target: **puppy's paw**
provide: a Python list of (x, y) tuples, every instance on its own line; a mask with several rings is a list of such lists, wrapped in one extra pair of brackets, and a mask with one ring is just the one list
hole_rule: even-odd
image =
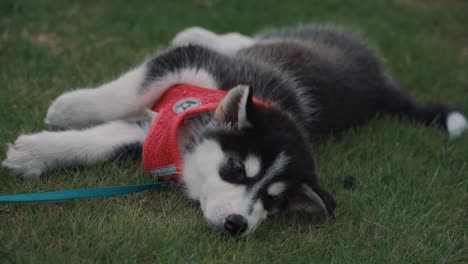
[(40, 137), (33, 135), (22, 135), (12, 144), (8, 145), (7, 157), (1, 164), (15, 174), (22, 177), (27, 178), (36, 178), (47, 171), (48, 167), (47, 162), (44, 158), (43, 152), (42, 154), (40, 149), (47, 148), (41, 141)]
[(183, 30), (176, 34), (176, 35), (172, 41), (172, 45), (175, 46), (182, 46), (190, 44), (196, 44), (203, 45), (207, 42), (212, 42), (216, 41), (217, 37), (217, 35), (212, 32), (200, 27), (190, 27)]
[(98, 106), (94, 103), (93, 94), (94, 91), (90, 89), (82, 89), (66, 93), (58, 97), (50, 106), (45, 119), (45, 123), (51, 126), (63, 128), (76, 127), (81, 127), (96, 123), (96, 119), (98, 115), (97, 110), (93, 110)]

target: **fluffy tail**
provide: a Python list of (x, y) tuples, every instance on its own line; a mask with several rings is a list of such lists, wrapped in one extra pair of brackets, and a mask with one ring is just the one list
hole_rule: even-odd
[(435, 124), (447, 130), (451, 139), (453, 139), (458, 137), (464, 133), (468, 128), (468, 122), (464, 115), (458, 111), (452, 108), (443, 105), (437, 104), (421, 106), (416, 104), (413, 107), (412, 111), (407, 114), (414, 119), (422, 122), (428, 125)]
[(468, 130), (468, 122), (465, 116), (460, 111), (448, 106), (440, 104), (433, 104), (423, 105), (417, 102), (407, 95), (401, 90), (395, 87), (387, 88), (383, 95), (381, 103), (381, 111), (387, 113), (401, 117), (407, 117), (416, 121), (429, 125), (435, 124), (447, 130), (451, 139), (461, 136), (464, 132)]

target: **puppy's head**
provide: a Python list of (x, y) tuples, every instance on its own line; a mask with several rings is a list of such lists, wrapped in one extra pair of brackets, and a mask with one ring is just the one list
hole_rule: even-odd
[(331, 216), (335, 208), (335, 202), (332, 196), (318, 185), (314, 162), (308, 141), (304, 134), (288, 113), (275, 108), (257, 105), (253, 102), (251, 89), (246, 86), (237, 86), (230, 91), (220, 103), (208, 125), (199, 131), (184, 156), (183, 178), (189, 197), (199, 201), (205, 217), (209, 223), (218, 230), (232, 234), (246, 234), (253, 231), (269, 215), (286, 210), (300, 210), (313, 212), (322, 211)]

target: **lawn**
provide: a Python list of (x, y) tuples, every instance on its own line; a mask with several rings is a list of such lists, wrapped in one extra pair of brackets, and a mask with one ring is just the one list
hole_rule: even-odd
[[(468, 179), (468, 135), (451, 142), (444, 131), (386, 117), (381, 117), (338, 138), (324, 138), (315, 146), (323, 185), (335, 195), (338, 203), (335, 221), (327, 221), (320, 217), (304, 214), (279, 215), (270, 219), (251, 235), (244, 238), (233, 238), (220, 235), (208, 228), (197, 205), (187, 200), (177, 184), (129, 196), (58, 202), (19, 204), (0, 204), (0, 263), (151, 262), (246, 263), (451, 263), (468, 261), (467, 201)], [(47, 128), (43, 121), (49, 103), (60, 94), (73, 88), (96, 86), (117, 76), (167, 44), (175, 33), (188, 26), (199, 25), (218, 32), (235, 31), (251, 34), (264, 28), (314, 22), (340, 24), (358, 32), (366, 38), (370, 45), (378, 49), (385, 64), (398, 78), (402, 85), (419, 100), (447, 102), (468, 114), (468, 0), (371, 0), (351, 1), (323, 0), (271, 1), (264, 0), (126, 1), (1, 0), (0, 8), (0, 160), (5, 159), (6, 143), (14, 140), (19, 134), (36, 132)], [(26, 181), (16, 178), (3, 168), (0, 169), (0, 193), (14, 193), (149, 182), (140, 164), (130, 161), (119, 161), (92, 168), (57, 171), (38, 180)], [(342, 178), (347, 175), (353, 175), (359, 182), (355, 191), (343, 190)]]

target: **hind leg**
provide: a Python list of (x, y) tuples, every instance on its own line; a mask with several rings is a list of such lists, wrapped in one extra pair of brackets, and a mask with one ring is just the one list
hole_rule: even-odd
[(153, 61), (157, 60), (157, 56), (156, 58), (125, 74), (116, 80), (94, 89), (80, 89), (65, 93), (57, 98), (51, 105), (48, 110), (45, 121), (49, 125), (56, 127), (69, 128), (80, 128), (115, 120), (130, 119), (135, 119), (140, 118), (145, 115), (145, 109), (151, 107), (169, 87), (181, 83), (188, 83), (213, 88), (217, 87), (216, 83), (211, 75), (204, 70), (189, 66), (177, 68), (172, 71), (166, 71), (162, 68), (156, 69), (161, 73), (155, 74), (149, 71), (156, 70), (151, 66)]
[[(76, 166), (89, 166), (115, 158), (123, 154), (139, 154), (142, 145), (150, 123), (149, 119), (145, 121), (137, 122), (117, 121), (82, 130), (73, 130), (52, 132), (46, 131), (34, 134), (19, 136), (14, 143), (9, 145), (6, 158), (1, 164), (19, 176), (26, 178), (38, 177), (48, 171), (61, 168)], [(129, 153), (129, 150), (136, 150), (137, 153)]]
[(93, 89), (79, 89), (65, 93), (58, 97), (49, 107), (45, 120), (48, 125), (65, 128), (72, 127), (82, 127), (114, 120), (126, 119), (138, 115), (144, 107), (142, 107), (136, 92), (144, 80), (146, 72), (146, 65), (142, 65), (125, 74), (113, 81), (105, 84)]
[[(82, 89), (66, 93), (57, 98), (49, 108), (46, 119), (47, 124), (60, 127), (82, 127), (114, 120), (133, 118), (144, 112), (145, 108), (151, 107), (164, 93), (169, 88), (177, 84), (185, 83), (210, 88), (217, 88), (221, 78), (228, 78), (219, 74), (219, 68), (225, 67), (232, 62), (230, 58), (208, 48), (193, 45), (170, 49), (120, 77), (116, 80), (94, 89)], [(231, 70), (224, 75), (235, 75)]]
[[(203, 69), (202, 63), (196, 58), (183, 58), (174, 54), (170, 61), (164, 62), (163, 68), (155, 69), (153, 62), (158, 61), (158, 56), (126, 73), (115, 80), (93, 89), (79, 89), (65, 93), (57, 98), (51, 105), (48, 110), (45, 121), (49, 125), (57, 127), (81, 127), (116, 120), (133, 118), (141, 114), (146, 107), (150, 107), (170, 86), (183, 82), (213, 88), (217, 87), (213, 77)], [(253, 39), (237, 33), (231, 33), (219, 35), (201, 28), (189, 28), (179, 33), (172, 42), (174, 46), (182, 46), (186, 44), (196, 44), (223, 54), (233, 54), (242, 48), (253, 44)], [(155, 75), (155, 71), (165, 74), (165, 76)], [(148, 79), (158, 81), (148, 83)], [(151, 89), (146, 88), (151, 85)]]
[[(213, 88), (217, 87), (213, 77), (203, 69), (203, 62), (197, 56), (188, 58), (180, 57), (172, 51), (171, 58), (164, 62), (155, 69), (155, 64), (164, 53), (146, 62), (121, 76), (115, 80), (93, 89), (79, 89), (65, 93), (57, 98), (51, 105), (48, 110), (45, 121), (49, 125), (57, 127), (82, 127), (116, 120), (133, 118), (140, 115), (146, 107), (150, 107), (170, 86), (183, 82)], [(219, 36), (209, 31), (199, 28), (190, 28), (178, 34), (173, 42), (176, 46), (188, 43), (200, 44), (221, 53), (230, 53), (250, 44), (253, 40), (236, 33), (231, 33)], [(148, 82), (149, 78), (156, 82)], [(210, 53), (205, 51), (202, 53)]]

